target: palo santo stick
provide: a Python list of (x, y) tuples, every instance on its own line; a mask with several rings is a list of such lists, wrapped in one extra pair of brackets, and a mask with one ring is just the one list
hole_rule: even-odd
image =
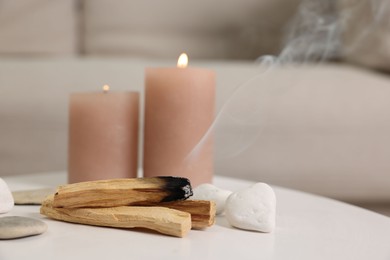
[(184, 201), (179, 201), (162, 203), (160, 206), (178, 210), (186, 212), (191, 214), (192, 228), (195, 229), (203, 229), (212, 226), (215, 222), (216, 209), (216, 205), (214, 201), (191, 200)]
[(139, 178), (117, 179), (83, 182), (66, 185), (58, 187), (57, 191), (54, 198), (53, 207), (76, 208), (89, 207), (87, 208), (100, 207), (111, 207), (133, 205), (140, 202), (153, 203), (165, 202), (179, 200), (184, 200), (192, 195), (192, 191), (190, 183), (188, 179), (179, 177), (154, 177), (152, 178)]
[(120, 228), (144, 228), (154, 230), (163, 234), (179, 237), (184, 237), (191, 228), (191, 216), (189, 213), (163, 207), (150, 207), (126, 206), (107, 208), (53, 208), (53, 196), (49, 196), (43, 203), (40, 210), (40, 213), (54, 219), (73, 223)]
[(216, 209), (216, 205), (214, 201), (196, 200), (187, 200), (183, 201), (177, 201), (160, 203), (152, 204), (143, 204), (143, 206), (154, 206), (165, 207), (182, 211), (187, 212), (191, 214), (192, 228), (195, 229), (203, 229), (212, 226), (215, 222)]

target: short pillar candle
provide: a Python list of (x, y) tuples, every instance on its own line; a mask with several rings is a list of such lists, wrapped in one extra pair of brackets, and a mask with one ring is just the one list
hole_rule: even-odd
[[(145, 177), (160, 176), (179, 176), (189, 178), (194, 187), (202, 183), (211, 183), (213, 175), (213, 138), (212, 133), (209, 129), (214, 119), (215, 105), (215, 72), (207, 69), (187, 67), (179, 62), (177, 68), (147, 68), (145, 78), (145, 113), (143, 169)], [(195, 147), (199, 148), (193, 153)]]
[(86, 181), (117, 178), (124, 178), (137, 177), (139, 108), (139, 93), (135, 92), (118, 92), (110, 91), (106, 84), (102, 92), (76, 93), (72, 93), (70, 97), (69, 112), (69, 136), (68, 159), (68, 182), (71, 183)]

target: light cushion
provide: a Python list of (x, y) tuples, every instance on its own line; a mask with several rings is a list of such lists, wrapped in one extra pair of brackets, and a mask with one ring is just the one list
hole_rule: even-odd
[(111, 1), (99, 0), (86, 0), (84, 5), (85, 25), (85, 44), (84, 49), (87, 55), (111, 55), (139, 57), (169, 58), (176, 57), (185, 50), (194, 58), (240, 58), (255, 58), (263, 54), (278, 53), (284, 26), (294, 12), (299, 0), (288, 1), (282, 0), (275, 0), (271, 1), (263, 0), (225, 1), (221, 0), (211, 1), (204, 0), (192, 1), (170, 0), (161, 1), (141, 0), (115, 0)]
[(339, 2), (339, 15), (344, 20), (340, 20), (345, 26), (343, 33), (343, 47), (342, 52), (344, 59), (352, 63), (362, 65), (370, 68), (382, 70), (390, 72), (390, 2), (386, 0), (370, 1), (360, 0), (344, 0)]
[(219, 131), (222, 135), (217, 136), (219, 142), (217, 164), (218, 173), (294, 188), (349, 201), (374, 201), (378, 199), (386, 201), (390, 200), (390, 166), (388, 157), (390, 153), (390, 140), (388, 132), (390, 128), (390, 77), (344, 66), (310, 68), (299, 67), (284, 69), (276, 69), (250, 81), (246, 89), (238, 93), (231, 106), (230, 113), (222, 115)]
[(53, 0), (49, 1), (43, 0), (2, 0), (0, 4), (0, 56), (16, 56), (27, 55), (31, 56), (43, 54), (58, 55), (67, 55), (76, 53), (77, 35), (77, 13), (75, 0)]

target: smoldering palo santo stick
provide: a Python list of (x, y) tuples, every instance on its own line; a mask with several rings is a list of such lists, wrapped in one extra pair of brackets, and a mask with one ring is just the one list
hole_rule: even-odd
[(76, 208), (89, 207), (87, 208), (100, 207), (112, 207), (133, 205), (141, 202), (152, 203), (166, 202), (186, 199), (192, 195), (192, 190), (191, 185), (188, 179), (179, 177), (171, 177), (166, 176), (162, 177), (140, 178), (116, 179), (93, 181), (70, 184), (58, 187), (54, 197), (53, 207)]
[(114, 227), (119, 228), (144, 228), (156, 231), (163, 234), (179, 237), (184, 237), (191, 228), (191, 215), (188, 213), (173, 209), (162, 207), (148, 207), (126, 206), (103, 208), (53, 208), (53, 196), (48, 196), (41, 206), (40, 213), (54, 219), (74, 223), (98, 226)]

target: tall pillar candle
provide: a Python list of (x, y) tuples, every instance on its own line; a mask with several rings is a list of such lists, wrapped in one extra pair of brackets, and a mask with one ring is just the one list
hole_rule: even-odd
[(68, 159), (68, 179), (69, 183), (94, 180), (117, 178), (137, 177), (137, 168), (139, 104), (139, 93), (135, 92), (109, 92), (106, 85), (104, 92), (75, 93), (71, 94), (69, 112), (69, 136)]
[(187, 65), (179, 65), (182, 67), (172, 68), (147, 68), (145, 79), (145, 118), (144, 141), (144, 153), (143, 168), (145, 177), (164, 175), (171, 176), (180, 176), (189, 178), (193, 186), (212, 182), (213, 172), (213, 136), (209, 133), (194, 154), (193, 149), (197, 146), (208, 131), (214, 119), (215, 103), (215, 73), (211, 70), (199, 68), (183, 67)]

